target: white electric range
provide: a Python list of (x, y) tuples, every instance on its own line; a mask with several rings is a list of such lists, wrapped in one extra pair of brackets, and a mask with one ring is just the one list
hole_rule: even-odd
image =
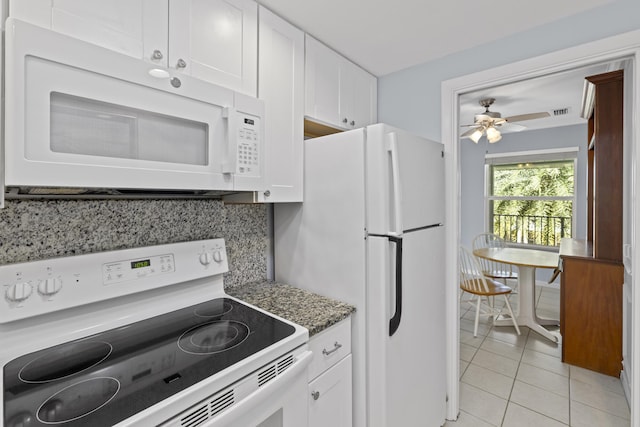
[(131, 426), (135, 425), (194, 426), (302, 426), (307, 424), (306, 369), (312, 354), (307, 350), (308, 330), (223, 293), (223, 273), (229, 270), (223, 239), (213, 239), (82, 255), (0, 266), (0, 285), (4, 298), (0, 313), (0, 354), (3, 401), (0, 417), (5, 427), (49, 426)]

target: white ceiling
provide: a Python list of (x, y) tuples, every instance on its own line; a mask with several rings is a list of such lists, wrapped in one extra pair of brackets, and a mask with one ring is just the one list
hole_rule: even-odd
[[(484, 108), (479, 105), (479, 100), (487, 98), (495, 98), (494, 104), (490, 107), (490, 111), (501, 113), (502, 117), (506, 117), (530, 113), (547, 112), (552, 115), (547, 118), (518, 122), (514, 123), (524, 126), (528, 130), (548, 128), (586, 123), (586, 120), (580, 117), (585, 77), (598, 74), (619, 68), (620, 64), (602, 64), (577, 69), (566, 72), (481, 90), (461, 95), (459, 99), (460, 105), (460, 124), (473, 124), (474, 116), (483, 112)], [(568, 108), (568, 113), (564, 115), (554, 116), (554, 110), (558, 110)], [(507, 134), (510, 130), (505, 127), (502, 132)], [(462, 128), (461, 133), (469, 129)]]
[(480, 1), (472, 0), (433, 1), (425, 0), (331, 0), (314, 1), (304, 0), (257, 0), (261, 4), (339, 52), (376, 76), (380, 76), (502, 38), (614, 1), (610, 0), (584, 0), (578, 1), (539, 0), (526, 2), (507, 0)]
[[(499, 0), (480, 2), (473, 0), (436, 1), (420, 0), (324, 0), (320, 1), (296, 0), (257, 0), (261, 4), (313, 36), (378, 77), (493, 41), (572, 15), (609, 3), (616, 0), (582, 0), (578, 2), (539, 0), (531, 2), (518, 2)], [(473, 123), (473, 116), (485, 110), (477, 103), (481, 98), (492, 97), (497, 99), (490, 110), (500, 112), (503, 117), (535, 112), (547, 111), (553, 114), (553, 110), (568, 107), (569, 115), (521, 122), (529, 130), (583, 123), (580, 114), (584, 77), (606, 71), (604, 65), (470, 93), (460, 97), (460, 124)]]

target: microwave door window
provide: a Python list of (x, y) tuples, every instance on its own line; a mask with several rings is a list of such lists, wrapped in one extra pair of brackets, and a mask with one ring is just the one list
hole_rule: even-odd
[(51, 110), (50, 137), (51, 150), (55, 152), (87, 155), (104, 157), (137, 158), (137, 134), (136, 117), (123, 111), (118, 111), (106, 104), (83, 98), (52, 92), (51, 97)]
[(139, 140), (139, 158), (145, 160), (206, 166), (208, 162), (207, 144), (209, 131), (208, 124), (190, 120), (153, 114), (147, 114), (140, 117), (138, 124)]
[(208, 124), (204, 123), (74, 96), (53, 92), (51, 96), (51, 150), (55, 152), (104, 157), (124, 158), (128, 159), (199, 165), (208, 165)]

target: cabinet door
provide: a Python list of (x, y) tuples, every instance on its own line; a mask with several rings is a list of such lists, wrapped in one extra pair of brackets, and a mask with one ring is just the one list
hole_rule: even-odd
[(352, 424), (352, 356), (348, 355), (309, 384), (309, 427), (324, 427), (328, 426), (337, 427), (350, 427)]
[(193, 76), (255, 97), (257, 85), (257, 4), (252, 0), (169, 0), (169, 66), (180, 70)]
[(340, 123), (340, 77), (341, 57), (330, 49), (311, 37), (306, 35), (305, 80), (305, 115), (322, 123), (336, 127), (343, 127)]
[(11, 2), (10, 15), (41, 26), (132, 56), (151, 60), (155, 49), (162, 54), (162, 59), (154, 61), (162, 63), (167, 51), (168, 0), (112, 0), (107, 2), (100, 0), (22, 0)]
[(259, 202), (289, 202), (302, 201), (303, 169), (303, 114), (304, 80), (304, 33), (261, 6), (259, 16), (259, 97), (265, 101), (266, 108), (265, 125), (265, 180), (267, 192), (256, 194)]
[(353, 79), (354, 91), (353, 111), (349, 113), (349, 125), (353, 128), (360, 128), (377, 122), (377, 78), (366, 71), (354, 65), (354, 70), (355, 78)]

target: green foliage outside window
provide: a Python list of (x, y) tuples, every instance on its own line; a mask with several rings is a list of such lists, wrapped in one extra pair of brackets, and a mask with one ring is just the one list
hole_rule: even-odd
[(571, 226), (573, 214), (574, 174), (574, 160), (562, 161), (497, 165), (491, 166), (491, 186), (490, 207), (492, 214), (493, 232), (510, 242), (546, 246), (558, 246), (562, 237), (571, 237)]

